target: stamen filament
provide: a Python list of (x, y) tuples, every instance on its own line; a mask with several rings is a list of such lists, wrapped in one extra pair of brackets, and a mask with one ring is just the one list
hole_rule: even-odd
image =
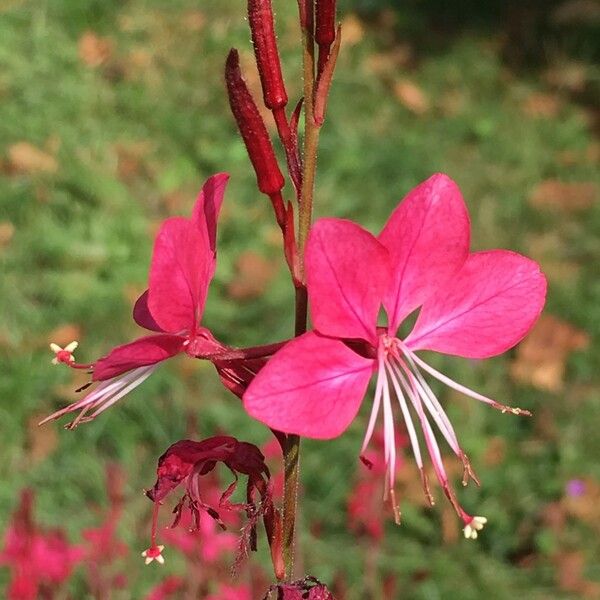
[(400, 342), (404, 353), (425, 370), (438, 380), (452, 388), (466, 395), (489, 405), (503, 412), (508, 412), (517, 415), (531, 416), (531, 412), (515, 407), (511, 407), (501, 404), (494, 400), (478, 393), (456, 382), (438, 371), (426, 363), (407, 347), (404, 343)]

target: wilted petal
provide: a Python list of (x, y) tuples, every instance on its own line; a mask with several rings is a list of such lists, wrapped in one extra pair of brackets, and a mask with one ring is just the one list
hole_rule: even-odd
[(148, 289), (140, 295), (135, 304), (133, 310), (133, 317), (136, 323), (142, 327), (151, 331), (161, 332), (163, 331), (153, 318), (148, 307)]
[(546, 280), (537, 263), (519, 254), (504, 250), (494, 250), (471, 254), (460, 271), (433, 297), (424, 303), (414, 328), (406, 340), (407, 346), (414, 350), (425, 349), (472, 358), (484, 358), (500, 354), (518, 343), (529, 331), (538, 317), (544, 305), (546, 290)]
[(213, 253), (216, 254), (216, 240), (217, 222), (229, 176), (227, 173), (219, 173), (208, 178), (204, 184), (195, 204), (192, 215), (192, 222), (206, 229), (208, 235), (209, 245)]
[(150, 271), (149, 284), (148, 307), (157, 324), (164, 330), (173, 333), (191, 329), (197, 324), (203, 311), (208, 287), (213, 271), (213, 257), (210, 248), (206, 230), (195, 226), (190, 220), (180, 217), (172, 217), (163, 223), (155, 241)]
[(185, 338), (174, 335), (165, 334), (144, 337), (127, 344), (116, 347), (106, 356), (101, 358), (94, 363), (93, 380), (100, 381), (110, 379), (135, 368), (152, 365), (167, 359), (181, 352)]
[(309, 332), (291, 341), (271, 358), (267, 364), (257, 375), (244, 396), (244, 405), (250, 415), (277, 430), (320, 439), (335, 438), (346, 429), (357, 413), (375, 365), (374, 360), (361, 357), (341, 342)]
[(376, 343), (376, 327), (378, 314), (389, 277), (388, 253), (374, 236), (359, 226), (347, 220), (330, 218), (318, 220), (311, 229), (306, 252), (307, 284), (313, 327), (324, 335), (348, 338), (362, 338)]
[(447, 175), (435, 174), (412, 190), (394, 211), (378, 238), (390, 253), (391, 279), (384, 300), (384, 305), (388, 313), (390, 333), (394, 334), (402, 320), (447, 282), (462, 265), (468, 256), (470, 239), (470, 227), (468, 214), (458, 186)]

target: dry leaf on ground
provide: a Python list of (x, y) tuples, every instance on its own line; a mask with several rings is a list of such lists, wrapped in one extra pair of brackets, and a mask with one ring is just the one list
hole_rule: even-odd
[(341, 40), (342, 46), (347, 47), (353, 46), (361, 42), (364, 36), (364, 27), (359, 17), (353, 14), (349, 14), (342, 20), (341, 27)]
[(81, 36), (78, 43), (78, 51), (80, 60), (87, 66), (91, 68), (95, 68), (103, 65), (111, 58), (113, 51), (113, 46), (112, 41), (107, 38), (100, 37), (92, 31), (86, 31)]
[(27, 174), (50, 173), (55, 173), (58, 169), (58, 163), (54, 156), (47, 152), (36, 147), (28, 142), (18, 142), (9, 147), (8, 152), (9, 166), (13, 172)]
[(563, 379), (567, 359), (572, 352), (586, 348), (589, 343), (589, 337), (586, 332), (578, 329), (552, 315), (544, 314), (540, 318), (532, 331), (517, 349), (517, 355), (510, 367), (511, 376), (518, 381), (547, 391), (558, 392), (563, 388), (564, 383)]
[(558, 210), (568, 212), (584, 210), (590, 208), (596, 201), (598, 197), (598, 186), (592, 182), (565, 182), (554, 179), (549, 179), (540, 183), (533, 191), (529, 197), (529, 203), (536, 208)]
[(46, 344), (55, 343), (63, 347), (73, 341), (81, 341), (82, 332), (80, 326), (68, 323), (59, 326), (54, 329), (46, 336)]
[(553, 118), (557, 116), (562, 107), (562, 101), (558, 96), (544, 93), (533, 93), (526, 98), (522, 106), (524, 113), (529, 116), (536, 118)]
[(278, 269), (277, 264), (254, 252), (249, 251), (241, 254), (236, 263), (236, 277), (228, 286), (228, 293), (232, 298), (241, 299), (247, 299), (259, 297), (263, 294), (275, 275)]
[(41, 427), (37, 424), (48, 414), (44, 413), (39, 413), (31, 416), (27, 422), (27, 455), (29, 460), (34, 464), (46, 459), (58, 446), (58, 437), (56, 427), (49, 426)]
[(404, 79), (397, 81), (394, 85), (394, 94), (395, 96), (405, 108), (418, 115), (422, 115), (428, 111), (430, 107), (430, 103), (428, 98), (424, 91), (417, 85), (409, 80)]
[(15, 229), (14, 225), (9, 221), (2, 221), (0, 224), (0, 249), (7, 247), (10, 243), (14, 235)]

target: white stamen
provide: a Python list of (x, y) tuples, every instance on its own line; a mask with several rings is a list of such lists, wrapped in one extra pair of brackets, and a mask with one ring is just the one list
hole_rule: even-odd
[[(417, 390), (426, 408), (431, 415), (453, 451), (458, 456), (464, 455), (460, 448), (456, 434), (445, 412), (431, 389), (426, 382), (416, 366), (412, 362), (413, 372), (407, 370), (407, 376), (410, 376), (412, 388)], [(393, 365), (397, 369), (397, 365)], [(411, 360), (409, 356), (406, 357)]]
[(408, 432), (415, 461), (420, 470), (423, 468), (423, 464), (419, 441), (416, 432), (406, 401), (399, 385), (393, 373), (389, 369), (389, 362), (388, 365), (388, 371), (399, 402)]
[(376, 389), (373, 406), (371, 412), (367, 429), (361, 449), (361, 453), (363, 455), (372, 437), (379, 411), (383, 390), (385, 373), (382, 378), (381, 367), (381, 360), (380, 362), (379, 372), (377, 380)]
[[(395, 436), (391, 400), (388, 382), (385, 376), (385, 371), (381, 369), (383, 376), (383, 403), (384, 425), (384, 440), (385, 456), (389, 474), (389, 486), (392, 487), (395, 479), (395, 465), (396, 457)], [(381, 365), (384, 365), (382, 360)]]
[(408, 354), (417, 364), (441, 382), (458, 391), (466, 395), (489, 405), (504, 412), (510, 412), (514, 414), (529, 414), (529, 412), (523, 409), (510, 407), (503, 405), (492, 399), (482, 395), (456, 382), (438, 371), (426, 363), (422, 360), (404, 344), (402, 344), (404, 352)]

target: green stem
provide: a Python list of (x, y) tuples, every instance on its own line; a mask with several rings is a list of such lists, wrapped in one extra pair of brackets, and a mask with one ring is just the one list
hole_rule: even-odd
[[(303, 27), (303, 56), (305, 121), (302, 182), (299, 203), (297, 247), (300, 280), (302, 285), (296, 289), (295, 308), (295, 336), (303, 334), (307, 328), (307, 294), (304, 285), (304, 251), (312, 219), (313, 194), (316, 170), (319, 129), (314, 120), (313, 107), (315, 79), (315, 53), (312, 29), (312, 14), (307, 20), (310, 25)], [(284, 449), (284, 492), (283, 515), (283, 555), (285, 567), (285, 574), (288, 581), (293, 580), (296, 518), (297, 512), (300, 465), (300, 436), (289, 434)], [(305, 4), (307, 10), (313, 10), (314, 5), (310, 1)]]

